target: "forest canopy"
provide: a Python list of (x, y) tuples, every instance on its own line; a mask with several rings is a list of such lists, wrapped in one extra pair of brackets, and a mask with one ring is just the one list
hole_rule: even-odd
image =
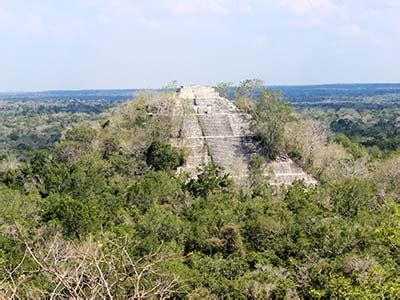
[[(389, 156), (375, 155), (370, 147), (347, 136), (337, 136), (325, 123), (313, 118), (306, 119), (277, 93), (260, 87), (260, 81), (245, 81), (235, 90), (233, 98), (238, 107), (254, 116), (253, 129), (271, 153), (286, 152), (319, 181), (318, 185), (308, 186), (299, 181), (290, 186), (277, 188), (269, 185), (258, 168), (266, 158), (254, 158), (250, 186), (234, 180), (219, 166), (210, 163), (195, 179), (175, 171), (185, 160), (185, 153), (168, 142), (177, 132), (171, 109), (172, 95), (170, 91), (140, 94), (135, 101), (121, 105), (115, 113), (95, 126), (83, 123), (72, 128), (53, 147), (34, 151), (26, 161), (15, 164), (4, 164), (0, 171), (0, 297), (5, 298), (171, 298), (212, 299), (350, 298), (400, 298), (400, 225), (399, 176), (400, 155), (393, 151)], [(158, 117), (152, 113), (161, 107), (164, 112)], [(275, 135), (267, 136), (270, 130), (276, 128)]]

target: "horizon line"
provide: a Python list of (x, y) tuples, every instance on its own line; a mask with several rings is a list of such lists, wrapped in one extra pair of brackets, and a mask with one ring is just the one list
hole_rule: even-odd
[[(130, 91), (153, 90), (160, 90), (164, 88), (160, 87), (157, 88), (153, 87), (151, 88), (81, 88), (73, 89), (75, 88), (67, 89), (51, 89), (29, 90), (20, 90), (0, 91), (0, 94), (12, 94), (35, 93), (60, 92), (70, 92), (93, 91)], [(400, 82), (366, 82), (342, 83), (339, 82), (335, 83), (321, 83), (299, 84), (273, 84), (269, 85), (264, 83), (264, 87), (270, 88), (283, 87), (307, 87), (330, 86), (335, 86), (364, 85), (400, 85)], [(215, 87), (217, 84), (180, 84), (183, 86), (199, 85)], [(238, 85), (236, 84), (231, 86), (234, 87)]]

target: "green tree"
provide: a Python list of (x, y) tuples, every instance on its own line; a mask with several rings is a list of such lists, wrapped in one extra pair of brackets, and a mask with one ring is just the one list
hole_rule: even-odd
[(199, 174), (197, 178), (190, 180), (187, 185), (187, 189), (191, 192), (194, 197), (201, 197), (205, 198), (209, 193), (216, 192), (220, 192), (228, 189), (233, 186), (233, 181), (230, 179), (228, 174), (224, 173), (223, 169), (215, 164), (211, 163), (206, 166), (203, 171)]
[(69, 141), (77, 142), (81, 143), (86, 146), (89, 146), (95, 138), (97, 134), (96, 130), (92, 129), (89, 125), (84, 123), (78, 126), (76, 126), (66, 132), (65, 137), (66, 140)]
[(229, 94), (231, 88), (233, 88), (233, 83), (227, 82), (222, 82), (218, 84), (217, 85), (215, 88), (217, 92), (218, 92), (220, 96), (228, 99), (229, 97), (230, 92)]
[(344, 146), (351, 155), (356, 159), (360, 158), (365, 155), (367, 154), (367, 150), (365, 149), (359, 144), (350, 140), (350, 138), (344, 134), (338, 134), (334, 139), (335, 142), (340, 144)]
[(262, 91), (262, 93), (256, 103), (256, 107), (252, 114), (253, 115), (253, 119), (251, 123), (251, 128), (259, 142), (265, 155), (271, 159), (275, 159), (284, 149), (284, 134), (285, 126), (289, 121), (293, 120), (293, 110), (291, 105), (283, 101), (281, 94), (268, 90)]
[(252, 99), (256, 98), (258, 94), (260, 94), (264, 89), (264, 83), (262, 80), (258, 79), (248, 79), (241, 81), (236, 89), (235, 94), (235, 98), (237, 99), (245, 97), (245, 98)]
[(267, 170), (266, 169), (266, 161), (264, 157), (260, 155), (253, 155), (249, 162), (249, 177), (250, 185), (253, 196), (265, 196), (269, 194), (271, 190), (268, 182), (268, 178), (266, 175)]
[(182, 220), (175, 214), (169, 209), (167, 205), (160, 205), (156, 204), (141, 217), (139, 221), (138, 228), (138, 232), (142, 235), (143, 239), (151, 240), (153, 239), (157, 241), (152, 248), (155, 249), (159, 246), (159, 243), (164, 242), (169, 242), (173, 240), (180, 241), (182, 240), (182, 234), (184, 226)]
[(169, 144), (160, 142), (155, 140), (151, 145), (146, 152), (146, 161), (149, 166), (156, 171), (164, 171), (175, 170), (182, 165), (184, 160), (182, 152), (180, 150), (173, 147)]
[(109, 159), (113, 154), (118, 152), (120, 148), (119, 142), (114, 138), (110, 137), (110, 138), (105, 139), (102, 144), (102, 148), (101, 150), (103, 159)]
[(128, 187), (126, 203), (128, 207), (134, 205), (143, 212), (145, 212), (156, 204), (169, 204), (172, 206), (178, 206), (179, 202), (183, 197), (182, 192), (182, 182), (178, 179), (165, 172), (160, 171), (158, 172), (150, 172), (137, 179), (137, 181)]
[(252, 113), (255, 109), (255, 105), (254, 101), (262, 92), (265, 89), (263, 81), (258, 79), (248, 79), (240, 82), (238, 87), (236, 87), (234, 95), (235, 97), (235, 105), (242, 111), (246, 113)]
[(58, 195), (54, 195), (47, 198), (42, 213), (42, 221), (47, 222), (54, 221), (61, 225), (62, 231), (65, 236), (69, 238), (79, 238), (83, 237), (99, 225), (99, 221), (97, 218), (97, 213), (95, 209), (89, 205), (81, 201), (72, 199), (71, 197), (61, 197)]
[(336, 186), (333, 191), (332, 196), (332, 201), (334, 205), (336, 212), (345, 217), (353, 217), (357, 215), (361, 211), (377, 211), (381, 206), (378, 199), (377, 194), (376, 187), (369, 183), (358, 179), (352, 180), (347, 180), (343, 183)]
[(241, 235), (240, 228), (235, 224), (225, 224), (221, 229), (221, 234), (224, 244), (224, 252), (229, 255), (235, 253), (241, 255), (239, 256), (244, 256), (245, 254), (245, 248), (243, 243), (243, 239)]

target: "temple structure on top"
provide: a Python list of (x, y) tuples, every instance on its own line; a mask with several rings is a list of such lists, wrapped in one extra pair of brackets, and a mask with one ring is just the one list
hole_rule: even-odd
[[(178, 88), (174, 114), (182, 117), (179, 132), (179, 139), (173, 142), (178, 146), (184, 148), (188, 152), (187, 159), (181, 170), (188, 172), (195, 176), (199, 168), (203, 167), (211, 161), (224, 167), (231, 176), (236, 178), (247, 177), (249, 173), (249, 162), (252, 156), (259, 153), (258, 145), (250, 131), (251, 115), (242, 112), (229, 100), (220, 96), (213, 87), (201, 86), (191, 86)], [(305, 173), (295, 162), (285, 156), (266, 163), (266, 173), (270, 178), (272, 184), (290, 184), (295, 180), (301, 179), (310, 184), (316, 184), (315, 178)]]

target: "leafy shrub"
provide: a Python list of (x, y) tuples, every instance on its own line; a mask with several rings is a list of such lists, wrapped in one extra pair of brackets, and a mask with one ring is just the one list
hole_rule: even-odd
[(64, 235), (69, 238), (79, 238), (84, 236), (98, 225), (98, 221), (96, 218), (96, 211), (87, 204), (81, 201), (73, 199), (69, 197), (62, 197), (55, 195), (46, 199), (46, 205), (42, 213), (42, 219), (44, 222), (55, 221), (60, 224)]
[(187, 185), (187, 189), (191, 192), (194, 197), (206, 197), (208, 193), (215, 191), (223, 191), (228, 189), (233, 186), (233, 181), (230, 179), (228, 174), (224, 174), (223, 169), (215, 164), (211, 163), (212, 164), (207, 165), (203, 171), (199, 174), (197, 179), (191, 179)]
[(356, 159), (361, 157), (367, 153), (367, 151), (360, 145), (359, 144), (352, 141), (351, 141), (349, 137), (343, 134), (340, 134), (335, 137), (334, 141), (344, 146), (351, 155)]
[(168, 173), (160, 171), (161, 172), (151, 172), (139, 178), (137, 182), (129, 186), (127, 194), (127, 206), (136, 205), (143, 213), (156, 204), (167, 204), (174, 205), (178, 201), (182, 194), (181, 187), (181, 183), (178, 179), (171, 177)]
[(92, 129), (88, 124), (82, 124), (80, 125), (75, 127), (71, 129), (66, 132), (65, 139), (68, 141), (78, 142), (87, 145), (91, 144), (91, 143), (95, 138), (97, 134), (96, 130)]
[(175, 170), (183, 164), (184, 160), (182, 152), (168, 144), (156, 141), (157, 142), (153, 142), (146, 152), (146, 161), (149, 166), (153, 169), (157, 171), (164, 170), (162, 171)]

